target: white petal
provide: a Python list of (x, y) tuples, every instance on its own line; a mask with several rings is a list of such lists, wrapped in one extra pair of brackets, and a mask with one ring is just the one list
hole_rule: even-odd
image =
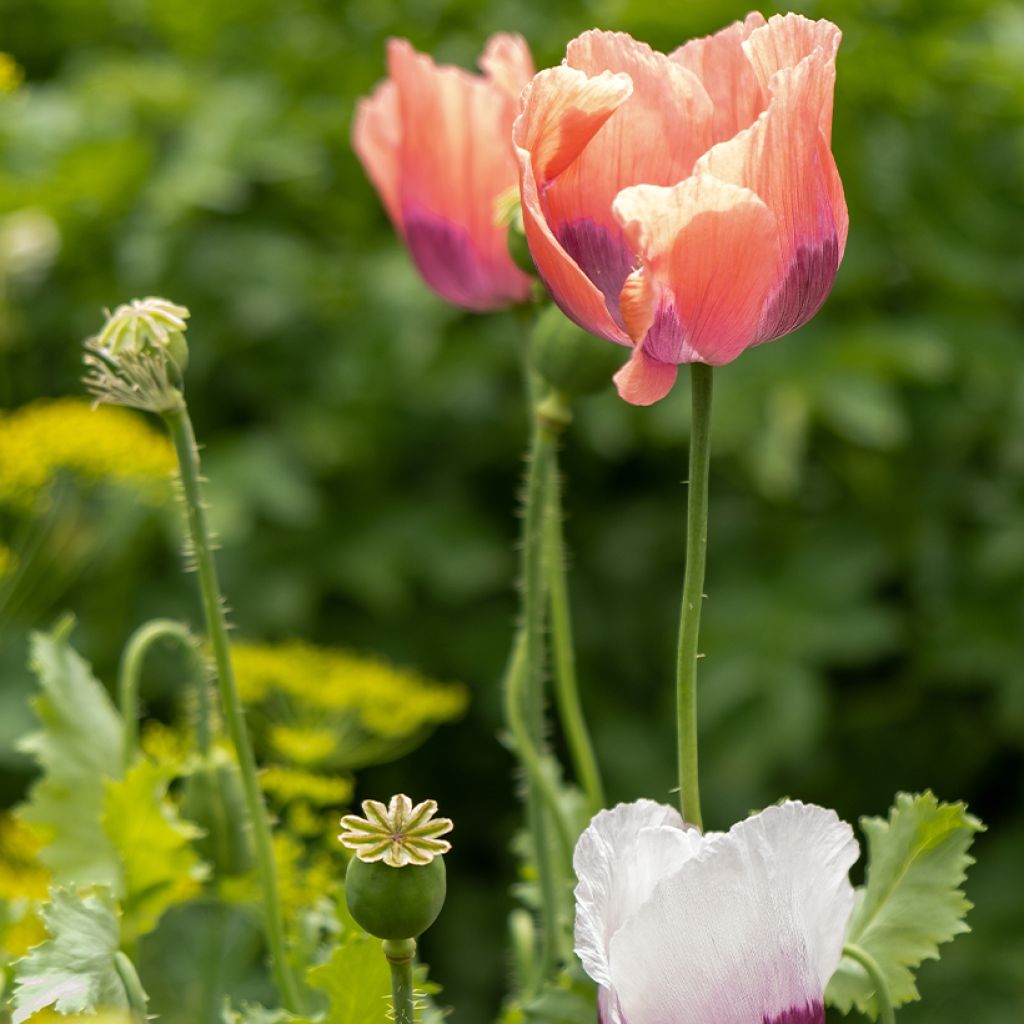
[(574, 855), (574, 867), (579, 882), (576, 888), (576, 951), (589, 975), (601, 985), (609, 986), (608, 953), (612, 937), (621, 925), (639, 909), (659, 881), (676, 870), (700, 849), (702, 838), (696, 830), (685, 830), (682, 817), (672, 808), (646, 799), (598, 813), (578, 841)]
[(667, 1024), (689, 1020), (709, 1024), (760, 1024), (812, 1006), (820, 1007), (813, 1015), (787, 1017), (792, 1021), (818, 1019), (825, 985), (837, 965), (854, 897), (847, 875), (859, 852), (851, 828), (830, 811), (794, 801), (763, 811), (706, 842), (699, 855), (656, 886), (647, 902), (613, 937), (609, 959), (612, 990), (628, 1024)]

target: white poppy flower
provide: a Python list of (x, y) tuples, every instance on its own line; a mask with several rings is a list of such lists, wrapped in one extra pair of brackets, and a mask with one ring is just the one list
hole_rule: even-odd
[(576, 845), (574, 865), (579, 882), (576, 889), (576, 951), (586, 971), (598, 983), (600, 1024), (824, 1024), (823, 990), (838, 964), (855, 896), (847, 874), (860, 853), (851, 828), (832, 811), (794, 801), (770, 807), (735, 825), (728, 833), (703, 834), (685, 825), (675, 810), (646, 799), (597, 814)]

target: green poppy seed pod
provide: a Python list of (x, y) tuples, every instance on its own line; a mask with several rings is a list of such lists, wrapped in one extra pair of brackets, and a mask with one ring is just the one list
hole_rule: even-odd
[(96, 340), (96, 347), (112, 356), (138, 356), (146, 353), (166, 355), (179, 377), (183, 375), (188, 363), (188, 347), (185, 339), (186, 321), (190, 314), (187, 308), (160, 298), (151, 297), (122, 304), (111, 314)]
[(530, 338), (530, 364), (550, 387), (570, 398), (594, 393), (609, 385), (615, 372), (621, 367), (627, 355), (627, 350), (592, 336), (567, 319), (556, 306), (550, 305), (539, 317)]
[(449, 819), (434, 817), (438, 805), (431, 799), (415, 805), (406, 794), (396, 794), (387, 805), (373, 800), (362, 801), (363, 817), (351, 814), (341, 818), (340, 842), (355, 854), (349, 864), (345, 882), (346, 902), (351, 915), (364, 930), (383, 940), (414, 940), (436, 920), (446, 896), (446, 872), (442, 855), (450, 849), (448, 841), (441, 838), (454, 827)]
[(254, 854), (240, 771), (232, 759), (222, 751), (215, 751), (212, 756), (202, 759), (185, 783), (181, 811), (183, 817), (199, 826), (204, 833), (193, 841), (193, 846), (202, 858), (211, 864), (217, 877), (231, 877), (246, 873), (254, 865)]
[(443, 857), (438, 856), (423, 865), (407, 864), (401, 867), (393, 867), (381, 861), (367, 862), (353, 856), (346, 873), (345, 886), (346, 903), (353, 919), (368, 933), (382, 939), (394, 940), (416, 938), (432, 925), (441, 911), (446, 895), (446, 871)]

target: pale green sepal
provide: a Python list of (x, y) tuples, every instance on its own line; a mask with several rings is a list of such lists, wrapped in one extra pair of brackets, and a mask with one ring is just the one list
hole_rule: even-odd
[[(913, 971), (926, 959), (938, 959), (939, 945), (970, 929), (963, 919), (972, 905), (959, 888), (973, 859), (967, 852), (975, 834), (985, 829), (980, 821), (967, 813), (964, 803), (940, 803), (929, 790), (922, 794), (899, 793), (888, 818), (862, 818), (860, 823), (867, 840), (868, 856), (866, 884), (859, 888), (845, 941), (865, 951), (879, 967), (894, 1007), (919, 999)], [(845, 1013), (855, 1007), (875, 1021), (880, 1013), (874, 985), (864, 968), (845, 956), (828, 986), (825, 1000)]]

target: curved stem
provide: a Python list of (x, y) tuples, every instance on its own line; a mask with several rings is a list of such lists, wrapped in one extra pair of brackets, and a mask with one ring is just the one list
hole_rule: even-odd
[(566, 571), (562, 522), (561, 491), (556, 450), (551, 456), (547, 489), (547, 507), (545, 513), (545, 565), (549, 595), (556, 703), (576, 777), (586, 796), (590, 812), (594, 814), (604, 806), (605, 801), (600, 772), (586, 724), (579, 693)]
[(218, 680), (226, 727), (238, 760), (247, 810), (252, 825), (254, 845), (263, 895), (265, 924), (275, 980), (284, 1006), (291, 1011), (301, 1011), (299, 990), (287, 959), (285, 936), (268, 815), (258, 781), (255, 758), (245, 723), (244, 710), (237, 692), (224, 610), (202, 495), (199, 454), (187, 409), (182, 401), (181, 407), (165, 413), (164, 418), (177, 453), (194, 564), (198, 574), (204, 614)]
[(712, 382), (712, 368), (704, 364), (693, 362), (691, 381), (692, 422), (689, 461), (685, 571), (679, 633), (676, 682), (678, 758), (680, 805), (684, 819), (699, 829), (703, 828), (699, 794), (696, 696), (698, 642), (706, 559)]
[(895, 1016), (886, 981), (879, 965), (870, 954), (855, 944), (846, 944), (843, 948), (843, 955), (857, 963), (865, 970), (875, 987), (875, 993), (879, 1007), (881, 1024), (894, 1024)]
[[(123, 767), (126, 772), (135, 759), (138, 747), (139, 717), (138, 709), (142, 667), (146, 656), (153, 645), (164, 639), (171, 639), (179, 642), (197, 664), (201, 663), (192, 635), (183, 623), (166, 619), (156, 619), (142, 625), (130, 637), (124, 649), (120, 663), (118, 681), (119, 704), (123, 720)], [(201, 699), (198, 726), (199, 744), (202, 749), (204, 735), (209, 737), (208, 707)], [(202, 690), (202, 671), (197, 673)]]
[(384, 940), (382, 946), (391, 971), (393, 1013), (391, 1020), (396, 1024), (413, 1024), (414, 1016), (413, 964), (417, 945), (414, 939), (404, 940)]

